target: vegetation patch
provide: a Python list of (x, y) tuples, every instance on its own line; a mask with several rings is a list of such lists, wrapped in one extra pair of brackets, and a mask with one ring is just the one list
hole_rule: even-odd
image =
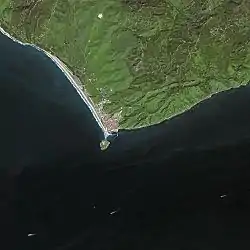
[(85, 88), (97, 106), (102, 103), (102, 108), (109, 117), (119, 114), (119, 126), (123, 128), (131, 128), (151, 125), (162, 121), (184, 111), (212, 94), (245, 84), (250, 80), (250, 2), (245, 0), (106, 0), (0, 0), (0, 25), (14, 36), (23, 41), (34, 43), (59, 57), (80, 79)]

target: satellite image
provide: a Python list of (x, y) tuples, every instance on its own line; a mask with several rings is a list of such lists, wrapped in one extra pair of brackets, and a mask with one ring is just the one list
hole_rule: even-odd
[(0, 249), (21, 250), (215, 250), (241, 250), (250, 249), (250, 83), (250, 0), (0, 0), (0, 146), (1, 150), (0, 185)]

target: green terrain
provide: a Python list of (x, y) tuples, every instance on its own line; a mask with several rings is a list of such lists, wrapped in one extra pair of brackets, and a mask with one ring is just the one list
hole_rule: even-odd
[(157, 123), (184, 111), (212, 94), (245, 84), (250, 80), (250, 0), (116, 0), (0, 0), (0, 26), (12, 35), (22, 41), (33, 43), (59, 57), (81, 80), (85, 88), (96, 104), (101, 104), (106, 112), (111, 115), (119, 116), (120, 127), (127, 128), (146, 126)]

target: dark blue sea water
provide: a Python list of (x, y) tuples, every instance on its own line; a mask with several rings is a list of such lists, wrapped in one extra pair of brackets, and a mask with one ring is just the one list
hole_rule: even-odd
[(100, 250), (133, 249), (205, 249), (249, 249), (250, 243), (248, 235), (250, 228), (249, 198), (250, 176), (250, 85), (218, 94), (203, 102), (183, 114), (157, 125), (137, 130), (121, 130), (106, 151), (100, 151), (99, 143), (103, 138), (103, 132), (96, 122), (90, 111), (64, 75), (48, 57), (34, 48), (15, 43), (4, 35), (0, 35), (0, 101), (1, 191), (0, 216), (3, 234), (2, 249), (96, 249)]
[(98, 153), (99, 149), (99, 142), (103, 136), (101, 130), (87, 107), (62, 72), (47, 56), (30, 46), (23, 46), (14, 42), (4, 35), (0, 35), (0, 44), (1, 54), (0, 58), (1, 104), (1, 138), (4, 142), (4, 153), (2, 157), (4, 167), (27, 166), (31, 165), (48, 164), (53, 161), (62, 160), (79, 155), (87, 154), (89, 150)]

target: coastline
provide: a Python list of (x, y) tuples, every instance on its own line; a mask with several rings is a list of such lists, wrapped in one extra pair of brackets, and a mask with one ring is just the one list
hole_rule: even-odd
[(33, 44), (25, 43), (22, 42), (13, 37), (1, 27), (0, 28), (0, 32), (4, 35), (8, 37), (15, 42), (16, 42), (24, 46), (31, 46), (43, 53), (53, 61), (56, 65), (64, 74), (72, 85), (78, 94), (87, 106), (91, 112), (97, 123), (102, 130), (104, 135), (105, 140), (111, 135), (112, 131), (109, 131), (103, 122), (101, 117), (100, 116), (100, 112), (97, 111), (93, 102), (89, 96), (81, 89), (79, 85), (81, 84), (80, 79), (77, 79), (78, 83), (77, 85), (77, 83), (74, 75), (68, 68), (60, 59), (43, 49)]

